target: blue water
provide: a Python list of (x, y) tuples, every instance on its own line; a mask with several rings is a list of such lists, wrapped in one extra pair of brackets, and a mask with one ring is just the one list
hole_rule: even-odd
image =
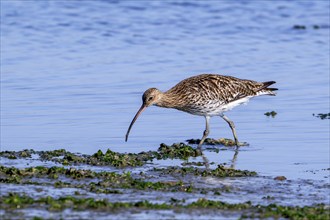
[[(329, 153), (329, 120), (316, 118), (312, 114), (329, 113), (329, 1), (130, 1), (35, 1), (1, 0), (1, 150), (19, 150), (29, 148), (40, 150), (52, 150), (62, 148), (73, 152), (94, 153), (99, 149), (123, 152), (137, 152), (157, 149), (160, 143), (170, 144), (192, 138), (200, 138), (204, 129), (204, 118), (169, 109), (151, 107), (145, 111), (134, 125), (127, 143), (123, 140), (128, 126), (141, 104), (141, 96), (147, 88), (152, 87), (167, 90), (184, 78), (201, 73), (217, 73), (260, 81), (274, 80), (279, 91), (276, 97), (256, 97), (246, 106), (241, 106), (226, 114), (235, 122), (239, 140), (249, 142), (250, 146), (240, 151), (236, 163), (236, 168), (256, 170), (259, 174), (272, 176), (283, 175), (292, 178), (324, 179), (329, 177)], [(219, 116), (211, 119), (211, 138), (232, 137), (230, 129)], [(234, 152), (227, 150), (220, 153), (205, 152), (209, 159), (220, 163), (229, 162)], [(278, 113), (275, 118), (266, 117), (263, 113), (274, 110)], [(293, 25), (304, 25), (306, 29), (294, 29)]]

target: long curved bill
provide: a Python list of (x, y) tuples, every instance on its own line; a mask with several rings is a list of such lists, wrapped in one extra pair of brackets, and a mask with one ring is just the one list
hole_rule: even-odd
[(147, 106), (146, 107), (143, 103), (142, 105), (136, 114), (131, 123), (126, 134), (125, 141), (126, 142), (127, 142), (129, 134), (130, 131), (133, 125), (141, 113), (145, 110)]

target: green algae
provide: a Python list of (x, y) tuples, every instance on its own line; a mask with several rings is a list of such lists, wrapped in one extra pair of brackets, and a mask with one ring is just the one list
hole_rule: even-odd
[(106, 199), (80, 198), (72, 196), (60, 197), (56, 199), (49, 196), (36, 199), (25, 195), (20, 195), (16, 193), (9, 193), (8, 195), (0, 197), (1, 198), (0, 205), (1, 209), (14, 209), (27, 208), (32, 205), (37, 206), (41, 206), (45, 207), (48, 211), (59, 211), (67, 208), (71, 208), (74, 210), (84, 210), (88, 209), (107, 210), (122, 208), (130, 208), (134, 207), (141, 208), (164, 209), (168, 209), (171, 208), (171, 205), (165, 204), (154, 204), (149, 202), (145, 200), (132, 203), (118, 202), (110, 202)]
[[(133, 177), (130, 172), (120, 174), (115, 172), (108, 172), (104, 171), (100, 172), (95, 172), (90, 170), (78, 169), (72, 167), (68, 168), (62, 167), (51, 167), (49, 168), (40, 166), (21, 169), (10, 167), (0, 166), (0, 182), (5, 183), (25, 184), (36, 185), (49, 185), (58, 188), (78, 188), (85, 189), (91, 192), (98, 193), (120, 193), (122, 192), (114, 189), (126, 189), (149, 190), (161, 191), (182, 192), (190, 193), (198, 191), (203, 194), (207, 193), (207, 191), (203, 192), (203, 189), (198, 190), (190, 183), (183, 182), (182, 180), (172, 181), (149, 181), (145, 180), (144, 173), (136, 174)], [(253, 176), (257, 175), (256, 172), (244, 170), (236, 170), (219, 165), (216, 169), (210, 170), (206, 170), (193, 167), (171, 167), (159, 169), (155, 168), (153, 170), (156, 174), (156, 176), (163, 175), (179, 176), (192, 175), (204, 177), (208, 176), (217, 177), (240, 177)], [(39, 182), (34, 178), (46, 178), (48, 181)], [(217, 190), (226, 191), (226, 189), (214, 189)], [(70, 180), (77, 180), (74, 182)], [(87, 182), (84, 180), (89, 179)]]
[(253, 207), (251, 203), (251, 202), (242, 203), (234, 204), (227, 203), (220, 201), (209, 200), (204, 198), (200, 198), (202, 199), (199, 199), (195, 202), (193, 202), (187, 205), (187, 208), (211, 208), (227, 210), (237, 210), (248, 209)]
[(271, 112), (267, 112), (263, 114), (269, 117), (270, 115), (273, 119), (277, 114), (277, 112), (273, 111), (269, 111)]
[(291, 28), (298, 30), (305, 30), (306, 28), (306, 26), (304, 25), (295, 25)]
[(27, 150), (17, 151), (0, 151), (0, 157), (5, 157), (9, 159), (27, 158), (31, 158), (31, 155), (36, 151), (32, 150), (29, 150), (25, 149)]
[(296, 206), (284, 206), (280, 205), (272, 204), (266, 206), (260, 205), (253, 205), (250, 201), (243, 203), (231, 204), (220, 201), (216, 201), (204, 199), (199, 199), (197, 201), (187, 205), (187, 208), (202, 208), (226, 210), (233, 210), (231, 211), (240, 210), (247, 210), (248, 212), (242, 214), (240, 218), (277, 218), (300, 219), (329, 219), (330, 215), (330, 208), (323, 204), (318, 204), (314, 206), (306, 206), (302, 207)]
[[(203, 212), (211, 210), (215, 212), (221, 211), (232, 212), (241, 218), (277, 218), (300, 219), (326, 219), (329, 214), (329, 206), (321, 205), (299, 207), (274, 205), (254, 205), (250, 202), (231, 204), (226, 202), (203, 199), (188, 203), (182, 197), (176, 198), (168, 198), (167, 202), (155, 204), (145, 200), (134, 202), (115, 202), (110, 200), (93, 198), (85, 198), (86, 191), (98, 194), (126, 194), (132, 190), (139, 190), (143, 193), (158, 191), (162, 194), (170, 192), (199, 193), (199, 196), (215, 196), (220, 199), (228, 193), (235, 193), (236, 189), (230, 186), (221, 186), (214, 188), (198, 188), (191, 183), (197, 177), (214, 177), (219, 178), (256, 176), (257, 172), (227, 168), (223, 164), (214, 169), (206, 169), (195, 167), (181, 167), (153, 168), (146, 173), (142, 172), (133, 174), (129, 172), (120, 173), (103, 171), (97, 172), (87, 169), (78, 169), (74, 167), (60, 167), (56, 166), (50, 167), (38, 166), (18, 169), (13, 167), (0, 166), (0, 183), (9, 183), (35, 185), (38, 192), (42, 191), (44, 186), (52, 186), (56, 188), (71, 188), (75, 190), (72, 195), (58, 198), (49, 197), (33, 198), (23, 195), (12, 193), (0, 196), (0, 208), (5, 210), (31, 209), (46, 210), (50, 212), (58, 212), (68, 208), (77, 211), (112, 211), (125, 209), (129, 211), (146, 210), (162, 210), (186, 211), (190, 213), (197, 210)], [(26, 154), (14, 152), (5, 155), (13, 155), (18, 158), (29, 157), (28, 155), (37, 154), (44, 160), (56, 161), (60, 163), (64, 160), (74, 164), (88, 164), (87, 158), (94, 158), (95, 165), (106, 164), (116, 167), (128, 167), (141, 166), (128, 160), (139, 160), (141, 165), (150, 160), (157, 159), (177, 158), (184, 159), (197, 156), (198, 152), (187, 144), (177, 144), (169, 146), (162, 144), (157, 151), (142, 152), (138, 154), (119, 154), (109, 150), (104, 153), (99, 151), (92, 155), (85, 155), (73, 154), (64, 150), (57, 150), (50, 153), (24, 150)], [(184, 162), (183, 165), (202, 165), (202, 163), (194, 163)], [(273, 197), (267, 196), (262, 199), (273, 202)]]
[(71, 154), (69, 153), (71, 152), (67, 152), (65, 149), (57, 149), (59, 150), (47, 151), (35, 151), (35, 153), (38, 153), (41, 159), (44, 160), (50, 160), (55, 157), (65, 156), (67, 153)]
[[(186, 160), (190, 157), (196, 157), (201, 155), (200, 152), (190, 146), (183, 143), (174, 144), (170, 146), (162, 143), (157, 151), (153, 151), (143, 152), (136, 154), (130, 153), (126, 154), (122, 154), (114, 152), (109, 149), (104, 155), (100, 150), (91, 157), (87, 158), (91, 161), (98, 161), (98, 163), (103, 163), (117, 167), (140, 166), (144, 165), (147, 161), (151, 161), (155, 159), (160, 160), (164, 160), (169, 158), (174, 159), (174, 158)], [(96, 163), (91, 163), (94, 164)]]
[(127, 154), (123, 154), (114, 152), (109, 149), (104, 153), (100, 150), (91, 156), (86, 157), (87, 163), (87, 164), (98, 165), (110, 165), (115, 167), (140, 166), (144, 165), (146, 161), (153, 159), (150, 157), (144, 157), (145, 155), (132, 154), (132, 153)]
[[(184, 162), (180, 164), (183, 166), (193, 166), (191, 165), (196, 166), (205, 166), (205, 163), (203, 162)], [(214, 164), (214, 162), (209, 163), (212, 164)]]
[[(57, 188), (71, 187), (88, 189), (92, 192), (103, 193), (117, 193), (120, 191), (113, 191), (105, 188), (111, 187), (112, 188), (131, 189), (146, 190), (179, 191), (186, 192), (190, 192), (192, 188), (192, 184), (186, 184), (181, 181), (157, 181), (153, 182), (144, 180), (140, 178), (135, 178), (131, 176), (130, 172), (120, 174), (113, 172), (108, 172), (104, 171), (100, 172), (96, 172), (89, 170), (78, 169), (74, 168), (54, 167), (46, 168), (48, 167), (33, 167), (21, 169), (10, 167), (0, 166), (0, 182), (4, 183), (27, 184), (39, 185), (40, 183), (28, 180), (35, 177), (42, 178), (42, 177), (56, 180), (62, 177), (78, 180), (91, 179), (91, 183), (78, 183), (66, 182), (62, 180), (55, 181), (52, 185)], [(47, 185), (45, 182), (43, 185)]]
[(182, 167), (184, 168), (178, 167), (173, 167), (175, 166), (164, 168), (154, 168), (154, 171), (157, 171), (162, 173), (163, 174), (179, 175), (183, 176), (188, 175), (192, 175), (206, 177), (206, 176), (219, 177), (240, 177), (255, 176), (258, 174), (257, 173), (253, 171), (243, 170), (238, 170), (230, 168), (227, 168), (222, 165), (217, 165), (219, 166), (215, 169), (211, 170), (205, 170), (193, 167)]
[(273, 218), (278, 219), (282, 218), (289, 219), (299, 219), (303, 220), (307, 219), (316, 220), (325, 220), (330, 219), (330, 207), (323, 204), (317, 204), (313, 206), (306, 206), (302, 207), (296, 206), (285, 206), (273, 204), (271, 204), (267, 206), (255, 206), (257, 210), (252, 213), (243, 214), (240, 218), (249, 218), (247, 219), (256, 218), (266, 218), (264, 219)]
[(174, 144), (170, 146), (167, 145), (162, 143), (158, 149), (159, 155), (157, 155), (157, 159), (166, 159), (171, 158), (171, 159), (175, 158), (187, 160), (189, 157), (194, 157), (201, 156), (201, 152), (195, 149), (190, 146), (183, 143)]
[(62, 149), (51, 151), (43, 151), (25, 150), (16, 152), (12, 151), (6, 151), (0, 152), (0, 157), (5, 157), (9, 159), (14, 159), (30, 157), (33, 153), (39, 155), (41, 161), (50, 161), (61, 164), (65, 166), (74, 165), (79, 165), (84, 164), (96, 166), (108, 166), (108, 165), (121, 168), (126, 167), (131, 167), (142, 166), (149, 161), (153, 161), (155, 159), (159, 160), (172, 159), (179, 159), (186, 160), (190, 157), (196, 157), (201, 156), (200, 152), (190, 146), (183, 143), (177, 143), (170, 146), (162, 143), (157, 151), (152, 151), (137, 153), (120, 153), (112, 151), (109, 148), (104, 154), (100, 149), (92, 155), (84, 155), (72, 153)]
[[(214, 139), (210, 138), (206, 138), (203, 144), (204, 145), (222, 145), (227, 147), (231, 147), (236, 146), (236, 144), (234, 140), (226, 138)], [(186, 140), (188, 144), (198, 144), (200, 143), (200, 139), (190, 139)]]
[(209, 210), (224, 211), (239, 212), (242, 219), (247, 218), (277, 218), (300, 219), (329, 219), (330, 211), (329, 207), (323, 204), (319, 204), (312, 206), (306, 206), (302, 207), (296, 206), (284, 206), (272, 204), (266, 206), (260, 205), (254, 205), (250, 202), (232, 204), (220, 201), (210, 200), (203, 198), (191, 203), (185, 203), (185, 200), (179, 200), (172, 197), (169, 202), (159, 203), (152, 203), (146, 200), (134, 202), (112, 202), (106, 199), (81, 198), (70, 196), (55, 198), (49, 196), (35, 199), (24, 194), (20, 195), (16, 193), (10, 193), (0, 197), (0, 207), (5, 210), (31, 208), (39, 207), (52, 212), (61, 211), (68, 208), (79, 211), (86, 210), (109, 211), (114, 211), (120, 209), (128, 209), (155, 210), (160, 209), (165, 210), (172, 209), (184, 211), (185, 210), (192, 210), (196, 211), (201, 210)]
[(320, 118), (322, 120), (326, 119), (330, 119), (330, 113), (321, 113), (317, 114), (313, 114), (313, 116)]
[[(307, 26), (305, 25), (293, 25), (292, 29), (299, 30), (306, 30), (307, 28)], [(311, 25), (310, 28), (316, 30), (322, 28), (322, 26), (318, 25)]]
[[(15, 212), (20, 209), (31, 209), (45, 210), (51, 212), (58, 212), (68, 208), (77, 211), (117, 211), (126, 210), (134, 212), (141, 210), (159, 210), (157, 209), (192, 212), (196, 211), (207, 212), (213, 210), (213, 212), (223, 211), (230, 212), (241, 218), (268, 218), (309, 219), (326, 219), (329, 215), (329, 206), (323, 205), (306, 206), (302, 207), (294, 206), (282, 206), (274, 204), (268, 205), (254, 205), (250, 202), (231, 204), (225, 202), (203, 199), (199, 199), (194, 202), (187, 203), (180, 193), (180, 198), (167, 198), (167, 202), (155, 204), (145, 200), (134, 202), (116, 202), (104, 199), (97, 199), (97, 195), (92, 198), (85, 198), (86, 191), (98, 194), (121, 194), (125, 195), (129, 192), (139, 190), (142, 194), (158, 190), (161, 195), (170, 192), (199, 193), (199, 196), (215, 196), (219, 199), (224, 197), (228, 193), (236, 193), (235, 187), (221, 185), (215, 188), (199, 187), (193, 185), (196, 176), (201, 177), (214, 177), (219, 178), (256, 176), (257, 172), (227, 168), (223, 164), (214, 169), (204, 169), (200, 167), (180, 167), (154, 168), (145, 172), (136, 173), (126, 172), (122, 173), (105, 171), (97, 172), (87, 169), (78, 169), (74, 167), (60, 167), (56, 166), (50, 167), (38, 166), (18, 169), (13, 167), (0, 166), (0, 183), (8, 183), (34, 185), (37, 192), (41, 192), (45, 186), (51, 186), (57, 188), (73, 188), (72, 195), (58, 198), (49, 197), (33, 198), (23, 195), (12, 193), (0, 196), (0, 208), (6, 213)], [(39, 151), (27, 150), (16, 152), (0, 152), (0, 157), (25, 158), (31, 158), (34, 154), (40, 156), (40, 160), (52, 161), (67, 165), (85, 164), (98, 166), (107, 165), (119, 168), (141, 166), (149, 161), (161, 159), (175, 158), (186, 160), (190, 157), (195, 157), (199, 156), (198, 152), (190, 146), (182, 143), (169, 146), (162, 143), (157, 151), (142, 152), (137, 154), (121, 154), (109, 150), (104, 153), (99, 151), (92, 155), (83, 155), (68, 152), (62, 149), (53, 151)], [(182, 165), (203, 166), (202, 162), (190, 162), (184, 161)], [(266, 196), (262, 198), (268, 202), (274, 202), (274, 197)], [(38, 215), (35, 219), (41, 219)]]

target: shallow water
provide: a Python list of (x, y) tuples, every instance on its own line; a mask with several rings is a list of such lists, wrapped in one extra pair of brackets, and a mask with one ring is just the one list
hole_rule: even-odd
[[(306, 179), (329, 180), (329, 171), (321, 169), (329, 168), (329, 119), (321, 120), (311, 114), (329, 113), (329, 1), (252, 1), (218, 1), (203, 2), (163, 1), (146, 1), (142, 4), (136, 1), (85, 1), (77, 3), (70, 1), (1, 1), (1, 150), (19, 150), (29, 148), (37, 150), (50, 150), (62, 148), (74, 152), (93, 154), (99, 149), (123, 152), (137, 152), (157, 149), (160, 143), (170, 144), (192, 138), (200, 138), (204, 129), (204, 118), (169, 109), (151, 107), (142, 114), (132, 129), (128, 142), (124, 143), (124, 136), (131, 120), (141, 104), (141, 95), (148, 87), (156, 87), (162, 90), (168, 89), (184, 78), (201, 73), (217, 73), (261, 81), (274, 80), (279, 91), (277, 97), (256, 97), (246, 106), (241, 106), (226, 114), (235, 122), (239, 139), (248, 142), (251, 146), (241, 149), (234, 168), (254, 170), (262, 175), (273, 176), (283, 175), (291, 179)], [(227, 125), (219, 116), (211, 119), (211, 138), (233, 137)], [(229, 150), (218, 153), (205, 151), (208, 160), (229, 163), (235, 152)], [(273, 110), (278, 113), (274, 118), (266, 117), (264, 113)], [(294, 29), (293, 25), (305, 25), (307, 29)]]

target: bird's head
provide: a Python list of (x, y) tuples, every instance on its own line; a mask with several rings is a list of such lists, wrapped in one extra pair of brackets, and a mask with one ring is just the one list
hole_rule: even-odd
[(152, 105), (157, 104), (157, 103), (161, 97), (161, 93), (162, 94), (158, 89), (154, 88), (149, 88), (149, 89), (145, 91), (142, 97), (143, 104), (141, 105), (147, 107), (148, 107)]
[(145, 91), (142, 97), (142, 105), (136, 114), (131, 123), (126, 134), (125, 140), (127, 143), (128, 136), (131, 129), (133, 125), (141, 113), (148, 107), (152, 105), (156, 105), (159, 100), (161, 99), (162, 93), (162, 92), (155, 88), (149, 88), (149, 89)]

